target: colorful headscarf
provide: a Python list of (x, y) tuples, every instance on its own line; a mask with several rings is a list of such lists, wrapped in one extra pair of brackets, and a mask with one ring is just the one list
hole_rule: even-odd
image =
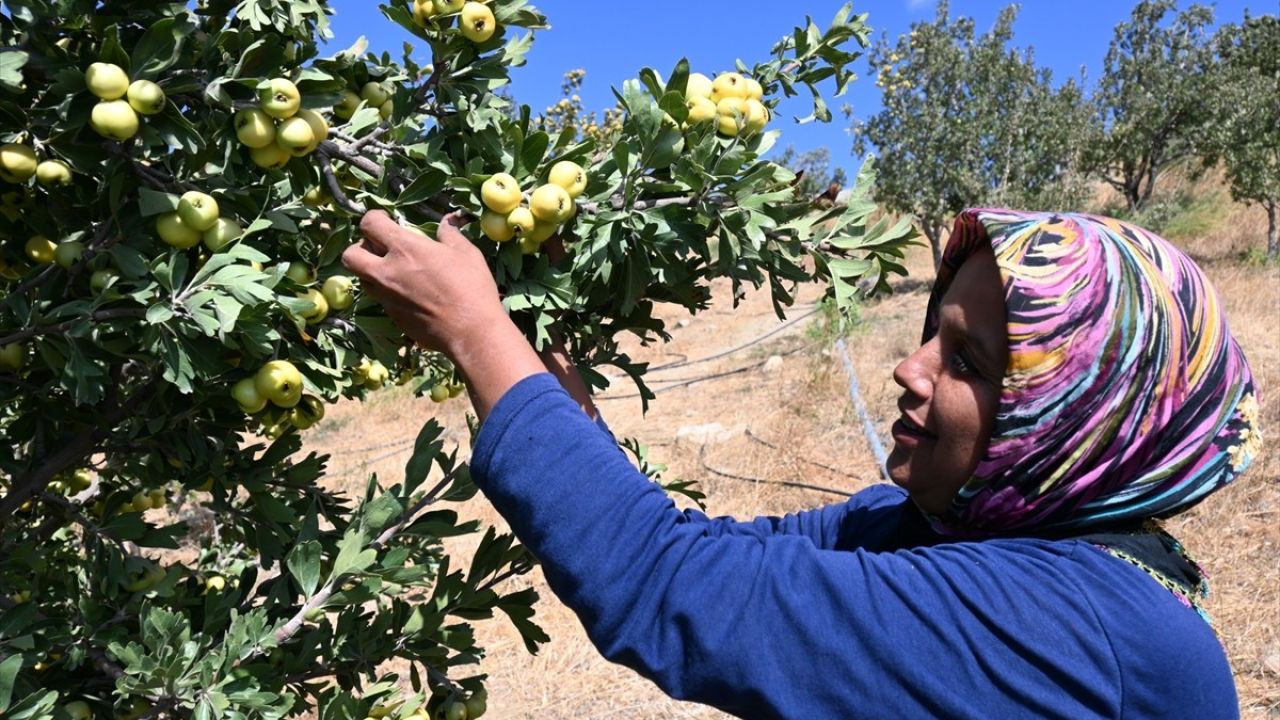
[(951, 535), (977, 536), (1088, 527), (1140, 519), (1167, 517), (1190, 507), (1243, 472), (1261, 448), (1255, 390), (1247, 362), (1229, 330), (1217, 297), (1201, 270), (1177, 248), (1152, 233), (1117, 220), (1084, 215), (971, 209), (957, 217), (929, 304), (924, 336), (927, 341), (937, 331), (939, 303), (966, 257), (983, 244), (992, 246), (1004, 285), (1009, 359), (988, 450), (944, 517), (931, 518), (936, 529)]

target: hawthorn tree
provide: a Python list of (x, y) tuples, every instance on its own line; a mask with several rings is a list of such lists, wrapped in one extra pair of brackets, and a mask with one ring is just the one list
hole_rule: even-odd
[(1222, 26), (1217, 35), (1218, 62), (1215, 68), (1213, 102), (1205, 151), (1205, 162), (1212, 164), (1220, 160), (1224, 165), (1232, 196), (1237, 201), (1260, 205), (1268, 217), (1267, 258), (1273, 262), (1280, 258), (1280, 233), (1277, 216), (1280, 209), (1280, 18), (1274, 15), (1253, 17), (1246, 16), (1242, 23)]
[(1032, 51), (1010, 47), (1018, 6), (1005, 7), (990, 32), (977, 36), (972, 18), (950, 16), (948, 1), (939, 0), (934, 21), (913, 23), (910, 32), (891, 41), (883, 36), (869, 55), (869, 66), (883, 92), (881, 112), (854, 126), (856, 153), (875, 152), (880, 159), (875, 188), (876, 199), (895, 211), (914, 213), (931, 245), (935, 262), (941, 262), (942, 236), (950, 216), (968, 207), (987, 205), (1012, 206), (1040, 209), (1071, 207), (1083, 196), (1079, 170), (1080, 137), (1086, 124), (1085, 101), (1074, 80), (1055, 87), (1049, 70), (1037, 67)]
[(1103, 72), (1093, 96), (1095, 111), (1084, 158), (1086, 172), (1105, 181), (1123, 195), (1131, 212), (1140, 212), (1151, 198), (1162, 172), (1175, 163), (1202, 154), (1211, 98), (1217, 90), (1213, 85), (1212, 8), (1195, 4), (1178, 13), (1175, 0), (1143, 0), (1136, 5), (1129, 20), (1118, 25), (1104, 63)]
[[(606, 385), (598, 366), (622, 367), (643, 390), (645, 367), (619, 351), (619, 336), (666, 337), (658, 303), (705, 309), (713, 279), (768, 288), (781, 315), (799, 282), (821, 282), (846, 306), (863, 278), (883, 288), (912, 235), (909, 221), (871, 223), (870, 170), (863, 170), (849, 206), (817, 211), (793, 190), (794, 173), (764, 158), (780, 133), (766, 127), (780, 98), (811, 92), (817, 118), (828, 117), (823, 92), (843, 93), (868, 34), (865, 18), (844, 7), (824, 30), (810, 20), (775, 44), (768, 59), (710, 79), (681, 62), (663, 75), (647, 67), (618, 89), (621, 128), (606, 146), (567, 127), (551, 134), (528, 107), (514, 107), (503, 90), (547, 20), (525, 0), (423, 0), (381, 8), (432, 53), (428, 66), (355, 47), (320, 56), (332, 12), (323, 0), (204, 0), (194, 4), (107, 0), (9, 0), (0, 12), (0, 429), (0, 709), (7, 720), (115, 717), (278, 718), (310, 711), (320, 718), (468, 718), (484, 713), (484, 678), (472, 623), (500, 615), (516, 625), (531, 653), (547, 638), (533, 621), (535, 593), (503, 585), (533, 562), (511, 537), (460, 519), (447, 505), (474, 495), (463, 456), (434, 420), (422, 427), (401, 481), (370, 478), (356, 497), (325, 489), (327, 457), (301, 454), (301, 436), (340, 398), (360, 399), (392, 382), (412, 382), (417, 392), (442, 401), (461, 388), (447, 358), (407, 343), (337, 262), (364, 210), (382, 207), (430, 236), (444, 213), (461, 209), (476, 218), (464, 231), (486, 253), (510, 314), (540, 348), (556, 329), (592, 386)], [(474, 532), (480, 539), (472, 557), (449, 557), (441, 540)], [(550, 254), (542, 244), (557, 232), (566, 252)], [(383, 669), (396, 658), (406, 677)]]

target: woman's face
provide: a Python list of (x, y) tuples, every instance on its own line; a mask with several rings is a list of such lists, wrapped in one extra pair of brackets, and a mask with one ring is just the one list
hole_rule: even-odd
[(892, 377), (905, 390), (897, 403), (902, 414), (891, 428), (895, 444), (886, 464), (892, 481), (905, 489), (920, 508), (933, 515), (942, 515), (984, 455), (992, 429), (1008, 358), (1008, 347), (1002, 283), (991, 248), (981, 248), (966, 258), (941, 302), (937, 334), (897, 366)]

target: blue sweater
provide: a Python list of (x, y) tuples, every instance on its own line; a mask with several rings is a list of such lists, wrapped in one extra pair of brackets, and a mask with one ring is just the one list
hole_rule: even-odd
[(482, 427), (473, 452), (472, 477), (526, 545), (541, 560), (551, 590), (576, 613), (603, 656), (634, 669), (671, 695), (749, 718), (1197, 718), (1238, 718), (1236, 690), (1224, 651), (1208, 624), (1143, 571), (1084, 542), (1013, 539), (950, 543), (890, 551), (880, 550), (897, 524), (907, 496), (895, 486), (873, 486), (838, 504), (787, 516), (742, 522), (679, 510), (661, 489), (636, 470), (606, 430), (588, 419), (549, 373), (526, 378), (504, 395)]

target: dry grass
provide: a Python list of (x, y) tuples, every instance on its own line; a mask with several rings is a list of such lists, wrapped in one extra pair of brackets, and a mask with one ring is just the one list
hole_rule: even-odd
[[(762, 368), (661, 392), (646, 417), (635, 399), (608, 399), (632, 391), (623, 381), (598, 402), (618, 437), (635, 436), (653, 447), (652, 459), (670, 465), (666, 476), (697, 479), (708, 496), (709, 513), (744, 517), (782, 513), (820, 505), (877, 481), (875, 465), (849, 401), (847, 379), (837, 354), (820, 346), (786, 354), (813, 341), (798, 327), (717, 361), (657, 372), (652, 379), (682, 380), (756, 364), (773, 354), (782, 357), (781, 365), (767, 372)], [(1208, 604), (1231, 657), (1245, 717), (1274, 717), (1280, 706), (1280, 462), (1271, 450), (1240, 481), (1174, 522), (1172, 528), (1212, 574), (1213, 594)], [(515, 633), (502, 621), (481, 623), (477, 634), (490, 653), (482, 668), (489, 676), (491, 715), (500, 718), (718, 718), (724, 715), (703, 707), (672, 701), (630, 671), (607, 663), (594, 651), (572, 613), (551, 596), (539, 571), (515, 582), (537, 586), (542, 596), (538, 619), (554, 639), (536, 656), (528, 656)], [(1207, 237), (1186, 239), (1184, 245), (1206, 268), (1224, 300), (1231, 326), (1249, 358), (1261, 389), (1264, 429), (1280, 427), (1280, 403), (1269, 401), (1280, 384), (1280, 344), (1275, 327), (1280, 316), (1280, 279), (1275, 268), (1247, 267), (1238, 261), (1242, 248), (1256, 245), (1266, 221), (1259, 212), (1237, 208)], [(427, 416), (437, 415), (465, 447), (464, 400), (437, 406), (392, 389), (366, 405), (346, 404), (332, 411), (327, 430), (310, 435), (308, 446), (335, 454), (333, 482), (358, 489), (370, 470), (391, 481), (399, 477), (408, 448), (365, 449), (412, 436)], [(894, 414), (898, 390), (890, 376), (893, 365), (915, 348), (932, 270), (926, 248), (910, 257), (911, 280), (899, 284), (905, 290), (865, 308), (865, 327), (848, 340), (868, 409), (883, 428)], [(667, 345), (631, 348), (633, 356), (656, 364), (704, 357), (754, 338), (777, 326), (764, 293), (749, 296), (737, 311), (728, 307), (729, 288), (721, 286), (714, 308), (676, 329)], [(722, 436), (703, 441), (677, 437), (680, 430), (713, 423), (724, 426)], [(478, 497), (459, 511), (503, 527), (502, 520)], [(832, 494), (776, 485), (773, 480), (797, 481), (832, 489)], [(472, 540), (452, 542), (451, 549), (466, 554)], [(801, 294), (801, 303), (812, 302), (818, 293), (811, 289)], [(672, 325), (684, 315), (671, 312)]]

